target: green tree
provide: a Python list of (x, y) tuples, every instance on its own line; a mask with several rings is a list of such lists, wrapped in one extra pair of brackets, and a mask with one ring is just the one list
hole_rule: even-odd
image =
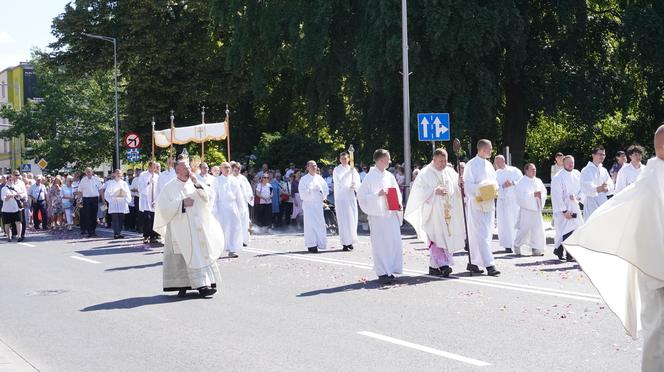
[(51, 67), (46, 61), (47, 57), (37, 54), (32, 62), (38, 81), (38, 89), (44, 102), (29, 102), (19, 112), (8, 106), (1, 109), (0, 116), (7, 118), (13, 125), (4, 131), (0, 132), (0, 136), (7, 139), (21, 135), (25, 136), (29, 157), (44, 158), (48, 161), (50, 169), (73, 168), (81, 169), (88, 166), (96, 166), (111, 159), (114, 149), (114, 103), (112, 99), (114, 90), (112, 74), (100, 72), (77, 78), (73, 78), (65, 72)]

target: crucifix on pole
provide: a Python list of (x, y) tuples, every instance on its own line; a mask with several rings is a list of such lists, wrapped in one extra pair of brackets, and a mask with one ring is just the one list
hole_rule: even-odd
[(170, 144), (169, 157), (173, 157), (173, 149), (174, 133), (175, 129), (174, 124), (174, 110), (171, 109), (170, 113), (171, 113), (170, 119), (171, 123), (170, 138)]

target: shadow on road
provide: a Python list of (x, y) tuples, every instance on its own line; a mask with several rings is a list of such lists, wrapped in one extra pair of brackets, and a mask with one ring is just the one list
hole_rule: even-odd
[(341, 286), (300, 293), (297, 297), (308, 297), (326, 294), (331, 294), (340, 293), (364, 289), (369, 289), (386, 290), (391, 288), (424, 284), (434, 281), (439, 281), (443, 279), (435, 277), (424, 275), (420, 276), (399, 276), (394, 283), (390, 285), (381, 285), (377, 279), (365, 282), (354, 283)]
[(107, 272), (118, 271), (122, 271), (136, 269), (141, 269), (154, 267), (163, 266), (163, 262), (159, 261), (154, 263), (141, 265), (129, 266), (119, 267), (106, 269), (105, 271)]
[(549, 268), (544, 269), (540, 269), (540, 271), (546, 272), (550, 272), (565, 271), (577, 270), (581, 271), (580, 265), (576, 264), (575, 265), (567, 267)]
[(516, 263), (515, 266), (518, 267), (527, 267), (543, 265), (559, 265), (564, 263), (564, 262), (557, 259), (550, 259), (548, 260), (539, 260), (531, 262), (525, 263)]
[(328, 253), (334, 253), (345, 252), (341, 249), (336, 249), (332, 250), (320, 250), (317, 254), (313, 254), (305, 250), (303, 251), (292, 251), (273, 253), (259, 254), (255, 256), (257, 258), (286, 255), (292, 254), (313, 255)]
[(88, 250), (75, 251), (78, 253), (85, 256), (95, 256), (106, 255), (119, 254), (134, 253), (145, 252), (146, 250), (141, 246), (132, 246), (128, 247), (108, 248), (96, 248)]
[(90, 306), (80, 310), (82, 312), (86, 312), (103, 310), (126, 309), (131, 309), (143, 306), (153, 305), (173, 302), (177, 302), (185, 300), (205, 299), (197, 295), (195, 296), (187, 296), (183, 298), (179, 298), (174, 295), (165, 295), (164, 294), (146, 297), (134, 297)]

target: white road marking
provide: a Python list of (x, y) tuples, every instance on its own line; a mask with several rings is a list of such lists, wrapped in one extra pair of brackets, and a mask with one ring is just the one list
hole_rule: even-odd
[(19, 244), (25, 246), (31, 247), (33, 248), (37, 246), (32, 244), (21, 242), (17, 244)]
[(70, 256), (71, 258), (79, 260), (90, 263), (96, 264), (100, 264), (102, 262), (100, 262), (93, 260), (82, 257), (76, 256)]
[(444, 351), (413, 343), (401, 340), (387, 336), (367, 331), (359, 331), (357, 334), (402, 346), (421, 351), (440, 356), (472, 365), (479, 367), (491, 366), (491, 364), (483, 361), (467, 357), (453, 353)]
[[(456, 276), (452, 276), (448, 279), (428, 275), (428, 272), (418, 270), (404, 269), (404, 274), (423, 276), (441, 280), (452, 280), (477, 285), (523, 292), (584, 301), (596, 303), (603, 301), (599, 295), (541, 287), (531, 286), (488, 279), (476, 278), (465, 278)], [(368, 270), (373, 270), (372, 264), (353, 261), (342, 260), (317, 256), (313, 257), (303, 254), (295, 254), (257, 248), (245, 248), (246, 251), (263, 254), (274, 254), (280, 256), (302, 260), (344, 266), (353, 267)]]

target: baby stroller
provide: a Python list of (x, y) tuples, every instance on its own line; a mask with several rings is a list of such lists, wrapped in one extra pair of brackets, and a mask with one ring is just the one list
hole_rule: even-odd
[(338, 228), (337, 221), (334, 204), (326, 200), (324, 202), (324, 218), (326, 223), (327, 229), (327, 233), (333, 235), (338, 235)]

